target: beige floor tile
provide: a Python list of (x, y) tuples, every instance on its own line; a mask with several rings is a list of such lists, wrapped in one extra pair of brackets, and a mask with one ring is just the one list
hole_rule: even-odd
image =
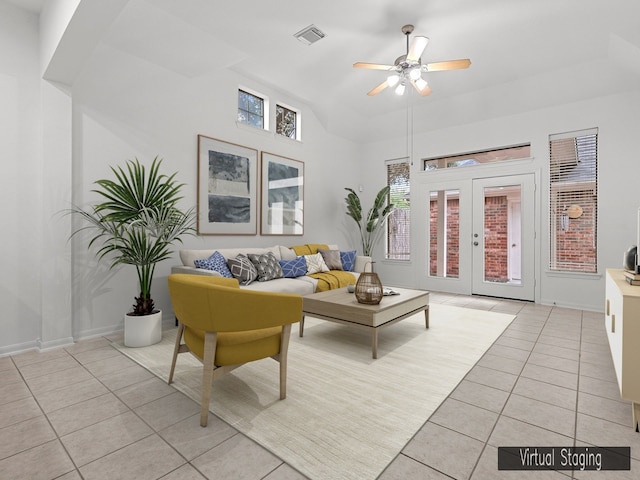
[(584, 361), (580, 364), (580, 374), (586, 376), (603, 380), (612, 381), (617, 381), (615, 370), (612, 363), (601, 364), (597, 363), (592, 363)]
[(450, 398), (448, 398), (442, 403), (430, 418), (429, 421), (483, 442), (487, 440), (498, 418), (498, 413), (494, 412)]
[(494, 447), (513, 446), (556, 446), (573, 445), (573, 438), (533, 425), (503, 415), (499, 419), (489, 439), (488, 443)]
[(72, 356), (67, 354), (67, 355), (59, 357), (43, 362), (34, 363), (19, 367), (20, 372), (24, 379), (28, 381), (30, 379), (73, 368), (79, 366), (79, 364)]
[(528, 331), (524, 331), (514, 326), (515, 327), (509, 327), (504, 331), (503, 335), (505, 336), (519, 339), (534, 342), (536, 342), (540, 334)]
[(575, 360), (569, 360), (564, 358), (533, 352), (528, 360), (528, 364), (536, 365), (574, 374), (577, 374), (579, 370), (579, 362)]
[(465, 402), (482, 408), (488, 410), (499, 413), (503, 408), (507, 400), (509, 393), (503, 390), (484, 385), (466, 380), (463, 380), (451, 394), (451, 398)]
[(292, 467), (286, 464), (282, 464), (264, 478), (264, 480), (310, 480), (310, 479), (296, 470)]
[(109, 357), (102, 360), (87, 363), (83, 365), (89, 372), (98, 378), (111, 374), (119, 372), (126, 368), (139, 365), (124, 355), (120, 354), (115, 356)]
[(569, 348), (565, 348), (554, 345), (550, 345), (542, 343), (537, 343), (533, 351), (534, 353), (541, 354), (545, 354), (551, 356), (558, 357), (566, 359), (573, 361), (580, 361), (580, 352), (577, 350)]
[(0, 381), (0, 385), (3, 385), (0, 389), (0, 405), (12, 402), (18, 400), (30, 397), (31, 393), (27, 386), (21, 378), (17, 381), (13, 382), (7, 382), (7, 383)]
[[(484, 447), (484, 443), (427, 421), (424, 426), (405, 447), (401, 453), (436, 470), (457, 479), (465, 479), (469, 477)], [(464, 455), (456, 455), (455, 452), (464, 452)]]
[(153, 430), (133, 413), (129, 411), (94, 424), (61, 437), (61, 440), (67, 451), (77, 466), (82, 466), (152, 434)]
[(531, 352), (517, 348), (512, 347), (499, 344), (495, 344), (488, 349), (486, 353), (500, 357), (517, 360), (526, 361)]
[(543, 382), (571, 389), (577, 389), (578, 375), (547, 367), (530, 364), (528, 363), (524, 368), (522, 372), (522, 376)]
[(85, 480), (103, 480), (122, 479), (155, 480), (175, 470), (186, 463), (184, 459), (156, 435), (152, 435), (125, 447), (84, 466), (79, 469)]
[(157, 377), (153, 376), (152, 378), (115, 390), (114, 393), (130, 408), (135, 408), (175, 392), (176, 391), (173, 387)]
[(196, 470), (191, 464), (186, 464), (161, 477), (161, 480), (203, 480), (206, 478)]
[(22, 382), (22, 377), (18, 369), (13, 367), (0, 371), (0, 385), (6, 385), (8, 384)]
[(74, 353), (73, 355), (76, 360), (83, 365), (88, 363), (100, 361), (108, 358), (121, 355), (121, 353), (110, 345), (107, 345)]
[(192, 460), (225, 441), (239, 432), (213, 414), (209, 414), (209, 418), (207, 428), (201, 428), (199, 420), (199, 412), (197, 414), (186, 418), (158, 432), (159, 435), (188, 460)]
[(0, 429), (0, 459), (3, 459), (55, 439), (56, 437), (55, 433), (44, 415), (41, 415)]
[(509, 392), (513, 387), (518, 377), (517, 375), (507, 373), (478, 365), (474, 366), (465, 377), (466, 380), (481, 384)]
[(134, 364), (117, 371), (106, 374), (99, 377), (100, 381), (111, 390), (117, 390), (152, 378), (155, 376), (140, 365)]
[(7, 458), (0, 461), (0, 471), (3, 477), (7, 479), (51, 480), (56, 479), (66, 473), (74, 471), (75, 467), (66, 453), (58, 440), (54, 440)]
[(548, 403), (554, 405), (568, 409), (575, 410), (577, 399), (577, 392), (576, 390), (558, 386), (525, 377), (520, 377), (513, 391), (514, 394)]
[(112, 342), (103, 337), (98, 337), (92, 339), (82, 340), (78, 342), (71, 346), (65, 347), (66, 351), (74, 356), (79, 353), (98, 348), (109, 346)]
[(578, 412), (610, 421), (618, 423), (625, 426), (630, 424), (632, 407), (630, 402), (615, 400), (589, 394), (581, 391), (578, 395)]
[(41, 415), (42, 411), (32, 397), (29, 397), (0, 405), (0, 428), (2, 428), (19, 423), (24, 421)]
[(178, 422), (194, 415), (200, 411), (200, 406), (195, 402), (180, 392), (176, 392), (146, 404), (145, 404), (133, 410), (157, 431), (164, 429)]
[(11, 357), (9, 356), (5, 356), (7, 357), (0, 357), (0, 372), (7, 370), (17, 369)]
[(580, 413), (577, 414), (576, 440), (599, 446), (627, 446), (631, 448), (631, 456), (633, 459), (640, 460), (640, 435), (631, 426), (631, 411), (629, 411), (629, 423), (627, 427), (623, 425)]
[(430, 480), (449, 480), (452, 478), (404, 455), (399, 455), (384, 471), (376, 480), (409, 480), (413, 479)]
[(586, 342), (581, 342), (580, 348), (582, 352), (591, 352), (595, 354), (599, 354), (605, 357), (610, 357), (611, 355), (609, 346), (605, 344), (598, 344)]
[(515, 375), (519, 375), (525, 363), (524, 360), (509, 359), (489, 354), (486, 354), (478, 361), (477, 365)]
[(282, 461), (253, 441), (242, 435), (236, 435), (228, 440), (193, 460), (192, 464), (209, 479), (229, 479), (234, 478), (246, 480), (257, 480), (261, 479), (280, 465)]
[(35, 397), (45, 413), (48, 413), (93, 398), (106, 394), (109, 391), (99, 381), (92, 377), (89, 379), (76, 383), (69, 387), (64, 387), (53, 390), (49, 390), (35, 394)]
[(83, 367), (79, 365), (78, 366), (37, 377), (27, 380), (27, 383), (30, 389), (36, 394), (51, 390), (54, 390), (67, 387), (70, 388), (76, 383), (92, 379), (92, 375)]
[(575, 411), (517, 395), (512, 394), (509, 398), (503, 411), (503, 415), (562, 434), (568, 437), (573, 437), (575, 432)]
[(568, 348), (576, 350), (580, 350), (581, 347), (579, 339), (571, 339), (559, 338), (547, 335), (541, 334), (537, 342), (544, 344), (561, 347), (562, 348)]
[(63, 347), (58, 349), (54, 349), (43, 352), (35, 350), (17, 354), (11, 357), (18, 368), (20, 368), (33, 363), (47, 362), (57, 358), (69, 356)]
[(99, 422), (106, 419), (126, 412), (128, 409), (114, 394), (108, 393), (55, 411), (48, 414), (48, 417), (59, 436), (63, 436)]
[(619, 387), (616, 381), (603, 380), (587, 376), (581, 375), (579, 379), (579, 391), (584, 392), (614, 400), (621, 400), (621, 396)]
[(495, 345), (502, 345), (514, 348), (518, 348), (524, 350), (528, 352), (532, 351), (532, 350), (536, 344), (535, 342), (519, 339), (511, 337), (501, 336), (496, 340)]

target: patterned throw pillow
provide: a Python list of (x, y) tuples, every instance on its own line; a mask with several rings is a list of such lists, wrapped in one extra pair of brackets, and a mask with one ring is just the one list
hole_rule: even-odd
[(307, 266), (304, 256), (299, 256), (292, 260), (280, 260), (279, 263), (282, 269), (285, 278), (294, 278), (306, 275), (307, 270)]
[(215, 251), (209, 258), (205, 259), (200, 259), (194, 260), (194, 264), (197, 268), (215, 271), (219, 273), (222, 277), (229, 278), (233, 278), (233, 276), (227, 265), (225, 257), (217, 251)]
[(257, 278), (258, 282), (267, 281), (283, 277), (283, 271), (277, 259), (273, 253), (269, 251), (269, 253), (259, 255), (257, 254), (248, 254), (248, 257), (256, 268), (258, 277)]
[(340, 252), (337, 250), (332, 250), (318, 249), (318, 251), (322, 256), (325, 263), (330, 270), (343, 270), (342, 262), (340, 256)]
[(233, 259), (228, 259), (228, 265), (233, 277), (237, 279), (241, 285), (248, 285), (254, 281), (257, 277), (257, 272), (255, 267), (246, 255), (240, 254)]
[(307, 267), (307, 274), (310, 274), (322, 272), (328, 272), (329, 270), (323, 259), (321, 254), (318, 253), (313, 255), (304, 255), (305, 260)]
[(356, 251), (355, 250), (351, 251), (344, 251), (346, 252), (340, 251), (340, 257), (342, 265), (344, 271), (353, 271), (355, 262), (356, 255)]

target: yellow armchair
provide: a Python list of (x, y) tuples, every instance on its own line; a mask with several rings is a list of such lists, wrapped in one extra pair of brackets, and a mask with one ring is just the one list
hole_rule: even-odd
[(237, 280), (224, 278), (182, 274), (171, 274), (168, 279), (170, 294), (175, 314), (179, 322), (177, 336), (168, 383), (172, 382), (178, 353), (190, 352), (203, 362), (203, 372), (200, 425), (206, 427), (213, 381), (245, 363), (270, 357), (280, 362), (280, 400), (286, 397), (287, 352), (292, 324), (300, 321), (302, 314), (302, 297), (298, 295), (253, 291), (239, 288)]

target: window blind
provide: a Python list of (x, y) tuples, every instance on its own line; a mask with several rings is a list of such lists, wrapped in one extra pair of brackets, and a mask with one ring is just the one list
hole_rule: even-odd
[(550, 203), (550, 270), (559, 271), (597, 273), (597, 128), (583, 131), (549, 136), (550, 160)]
[(387, 184), (390, 188), (390, 200), (395, 206), (394, 212), (390, 215), (387, 224), (387, 234), (386, 259), (403, 260), (410, 260), (410, 165), (407, 159), (397, 159), (386, 162), (387, 180)]

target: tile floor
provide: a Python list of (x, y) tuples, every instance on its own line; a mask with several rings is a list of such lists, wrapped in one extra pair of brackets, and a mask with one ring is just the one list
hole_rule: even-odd
[[(432, 293), (431, 302), (511, 313), (517, 317), (378, 479), (541, 479), (638, 479), (640, 474), (640, 435), (632, 430), (630, 403), (621, 402), (605, 333), (603, 314), (496, 299)], [(241, 479), (290, 480), (306, 478), (281, 460), (211, 414), (207, 429), (199, 427), (197, 404), (109, 346), (113, 338), (97, 338), (43, 353), (31, 352), (0, 358), (0, 479), (18, 479)], [(631, 446), (631, 472), (510, 472), (497, 470), (497, 446), (545, 445), (574, 446)]]

